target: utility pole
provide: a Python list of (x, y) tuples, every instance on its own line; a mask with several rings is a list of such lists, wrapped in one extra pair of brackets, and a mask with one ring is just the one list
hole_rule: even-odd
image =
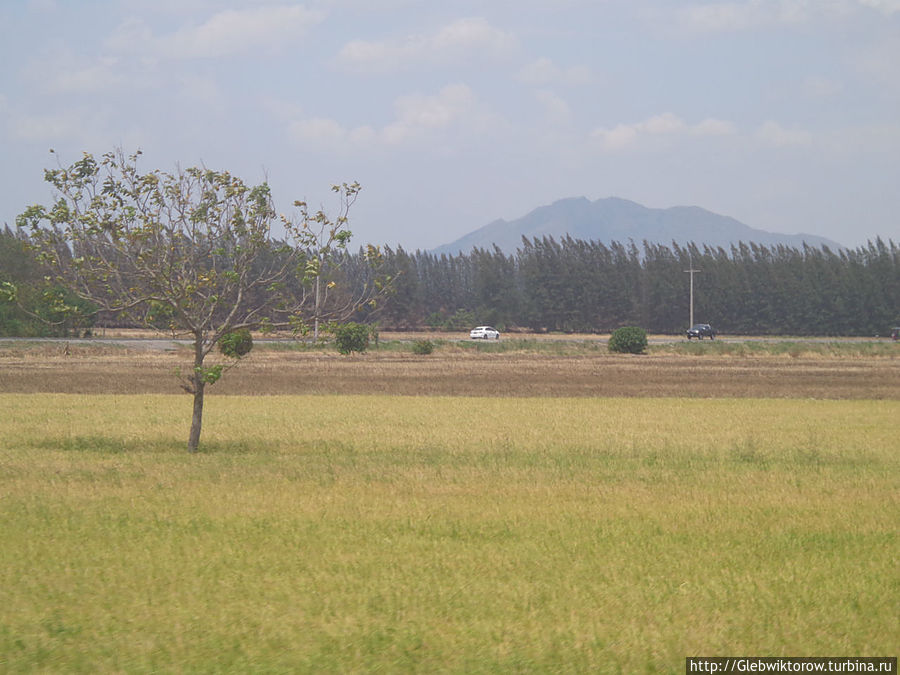
[(683, 271), (690, 274), (690, 304), (689, 327), (694, 326), (694, 274), (702, 271), (702, 270), (693, 268), (692, 258), (690, 258), (690, 269)]

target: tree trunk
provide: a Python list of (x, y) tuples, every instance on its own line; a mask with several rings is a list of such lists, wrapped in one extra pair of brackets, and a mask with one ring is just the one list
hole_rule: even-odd
[(189, 454), (197, 452), (201, 433), (204, 398), (204, 393), (205, 383), (200, 373), (195, 373), (194, 379), (193, 410), (191, 426), (188, 447)]
[(315, 304), (314, 327), (314, 341), (318, 343), (319, 333), (319, 319), (320, 293), (320, 278), (317, 274), (315, 281)]
[(188, 446), (188, 453), (197, 453), (202, 426), (202, 420), (204, 400), (204, 393), (206, 382), (202, 369), (204, 356), (203, 351), (202, 336), (195, 333), (194, 350), (193, 395), (193, 411)]

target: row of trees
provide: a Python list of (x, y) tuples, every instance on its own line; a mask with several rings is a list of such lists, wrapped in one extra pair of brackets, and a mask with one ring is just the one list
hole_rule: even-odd
[[(242, 302), (251, 308), (240, 325), (292, 327), (315, 334), (318, 324), (336, 319), (378, 323), (380, 329), (438, 329), (465, 330), (476, 324), (492, 324), (504, 329), (607, 333), (622, 325), (639, 325), (652, 332), (676, 334), (687, 328), (689, 309), (689, 268), (700, 269), (694, 280), (695, 320), (712, 323), (721, 333), (742, 334), (883, 336), (900, 323), (900, 245), (879, 239), (855, 250), (777, 247), (741, 244), (725, 249), (645, 243), (641, 246), (546, 238), (527, 241), (513, 256), (494, 250), (477, 249), (468, 254), (450, 256), (388, 248), (380, 253), (371, 248), (350, 252), (326, 243), (307, 254), (301, 270), (278, 281), (278, 289), (265, 285), (267, 264), (284, 266), (284, 242), (272, 240), (255, 258), (247, 274), (256, 281), (242, 291)], [(89, 328), (94, 318), (106, 326), (150, 325), (163, 330), (183, 328), (183, 317), (176, 316), (172, 303), (154, 299), (119, 312), (97, 311), (98, 292), (76, 294), (63, 283), (45, 284), (41, 265), (29, 254), (30, 239), (22, 232), (7, 231), (0, 234), (0, 283), (13, 280), (19, 288), (19, 304), (0, 303), (0, 335), (76, 334)], [(210, 279), (198, 279), (182, 289), (181, 311), (196, 311), (210, 304), (211, 316), (222, 320), (227, 294), (210, 291)], [(392, 279), (390, 290), (375, 307), (368, 300), (383, 293), (387, 280)], [(127, 285), (128, 273), (119, 265), (120, 283)], [(170, 268), (163, 276), (178, 277)], [(277, 289), (278, 302), (268, 298)]]
[(714, 324), (721, 332), (740, 334), (844, 335), (882, 335), (900, 323), (900, 245), (879, 239), (855, 250), (738, 244), (729, 249), (681, 245), (603, 243), (566, 238), (560, 241), (548, 238), (525, 240), (513, 256), (494, 250), (476, 249), (469, 254), (453, 256), (388, 249), (385, 254), (385, 269), (395, 277), (394, 292), (378, 319), (383, 327), (414, 327), (426, 325), (458, 329), (481, 323), (543, 331), (608, 332), (622, 325), (639, 325), (653, 332), (675, 334), (686, 329), (689, 318), (689, 268), (701, 270), (695, 277), (695, 320)]

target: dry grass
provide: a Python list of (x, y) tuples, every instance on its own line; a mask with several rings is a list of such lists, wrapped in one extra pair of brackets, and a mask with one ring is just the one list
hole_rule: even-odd
[[(328, 351), (257, 349), (210, 390), (212, 394), (381, 394), (479, 396), (621, 396), (634, 397), (647, 396), (890, 399), (900, 399), (900, 358), (859, 355), (851, 358), (827, 353), (772, 353), (748, 351), (741, 353), (654, 353), (642, 356), (614, 355), (595, 348), (560, 354), (528, 349), (491, 353), (469, 346), (446, 345), (428, 357), (388, 349), (347, 357)], [(190, 363), (187, 350), (160, 352), (117, 346), (70, 346), (70, 356), (63, 356), (61, 344), (2, 345), (0, 349), (0, 392), (110, 393), (179, 393), (173, 371)]]
[(898, 522), (900, 513), (895, 401), (828, 401), (350, 396), (211, 397), (207, 408), (206, 452), (190, 458), (183, 449), (190, 407), (183, 396), (0, 395), (0, 589), (0, 670), (7, 672), (683, 672), (684, 656), (714, 654), (807, 655), (892, 655), (896, 649)]

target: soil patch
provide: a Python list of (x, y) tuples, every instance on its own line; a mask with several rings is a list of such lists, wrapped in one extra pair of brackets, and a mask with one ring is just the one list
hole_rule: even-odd
[[(600, 355), (564, 356), (530, 353), (481, 354), (458, 351), (419, 356), (406, 353), (375, 352), (347, 357), (336, 354), (262, 351), (253, 353), (208, 390), (210, 394), (270, 395), (275, 394), (369, 394), (483, 396), (708, 397), (871, 399), (900, 399), (900, 359), (839, 359), (824, 357), (754, 357), (661, 355), (639, 356), (604, 354)], [(4, 354), (0, 361), (0, 392), (15, 393), (137, 394), (182, 392), (173, 373), (177, 366), (190, 368), (188, 352), (152, 353), (113, 349), (105, 353), (71, 352), (68, 356), (40, 351)]]

